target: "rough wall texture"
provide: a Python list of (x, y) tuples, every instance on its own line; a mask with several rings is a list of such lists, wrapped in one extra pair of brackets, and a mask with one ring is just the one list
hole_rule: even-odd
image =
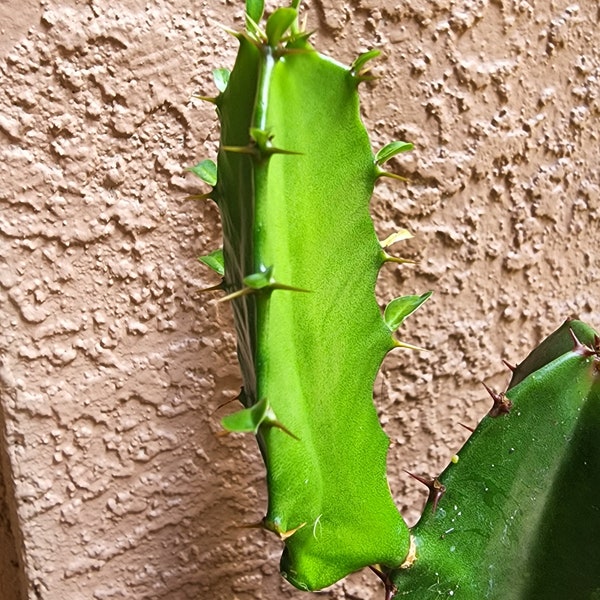
[[(215, 153), (216, 123), (211, 108), (189, 101), (194, 92), (211, 93), (210, 69), (233, 62), (234, 44), (213, 22), (240, 23), (243, 1), (123, 0), (44, 0), (0, 2), (0, 203), (1, 412), (5, 499), (0, 526), (0, 598), (19, 598), (20, 581), (25, 582), (30, 600), (305, 598), (281, 581), (277, 573), (278, 542), (259, 530), (241, 527), (261, 519), (265, 496), (258, 453), (252, 439), (216, 436), (222, 403), (237, 394), (239, 383), (229, 311), (196, 291), (215, 282), (195, 258), (218, 244), (218, 218), (213, 206), (184, 200), (197, 186), (183, 168)], [(435, 473), (445, 464), (467, 434), (456, 423), (474, 424), (488, 407), (480, 380), (500, 388), (507, 379), (499, 359), (514, 361), (572, 313), (599, 327), (600, 178), (600, 50), (597, 43), (599, 11), (593, 2), (503, 0), (311, 1), (308, 13), (319, 46), (349, 63), (358, 51), (377, 45), (386, 51), (377, 85), (363, 89), (364, 111), (376, 148), (397, 137), (415, 142), (418, 150), (396, 162), (396, 169), (411, 178), (411, 185), (380, 184), (372, 206), (382, 236), (403, 225), (417, 233), (403, 253), (418, 260), (416, 268), (386, 268), (380, 277), (380, 298), (435, 289), (435, 299), (406, 325), (406, 338), (432, 349), (428, 354), (394, 354), (386, 359), (374, 393), (392, 444), (389, 462), (391, 484), (399, 506), (415, 519), (422, 497), (402, 469)], [(321, 594), (331, 598), (376, 598), (381, 592), (375, 579), (363, 572)]]

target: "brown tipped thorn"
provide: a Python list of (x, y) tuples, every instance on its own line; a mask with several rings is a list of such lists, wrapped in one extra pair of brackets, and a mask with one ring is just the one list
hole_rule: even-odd
[[(593, 356), (597, 353), (593, 349), (580, 342), (572, 328), (569, 328), (569, 332), (573, 341), (574, 346), (572, 351), (585, 357)], [(596, 343), (596, 338), (593, 342)]]
[(241, 398), (244, 393), (244, 390), (242, 386), (239, 393), (236, 396), (225, 401), (221, 403), (212, 411), (208, 414), (211, 416), (213, 415), (221, 409), (231, 403), (237, 401), (242, 402)]
[(267, 424), (273, 427), (275, 427), (279, 429), (283, 432), (290, 436), (294, 439), (300, 442), (300, 438), (293, 433), (279, 421), (277, 420), (273, 420), (271, 421), (265, 421), (265, 424)]
[(410, 476), (426, 486), (429, 490), (428, 502), (432, 503), (433, 514), (435, 513), (437, 508), (438, 503), (446, 491), (446, 488), (437, 478), (425, 477), (417, 475), (405, 470), (406, 473)]
[(200, 289), (195, 292), (195, 297), (196, 297), (207, 292), (218, 291), (223, 290), (223, 281), (221, 281), (221, 282), (212, 286), (205, 288)]
[(462, 423), (459, 423), (460, 426), (466, 429), (472, 433), (476, 430), (475, 429), (468, 426)]
[(264, 519), (261, 519), (263, 520), (253, 523), (249, 523), (238, 525), (236, 525), (237, 528), (244, 529), (263, 529), (265, 528)]
[(388, 574), (381, 571), (378, 565), (374, 566), (370, 564), (369, 569), (383, 582), (385, 589), (385, 600), (392, 600), (394, 595), (398, 591), (396, 587), (391, 580)]
[(513, 365), (512, 365), (507, 361), (503, 359), (502, 360), (503, 364), (512, 372), (514, 373), (516, 371), (517, 367)]
[(498, 394), (495, 392), (484, 383), (482, 382), (484, 387), (493, 400), (493, 405), (488, 414), (491, 417), (497, 417), (503, 414), (508, 414), (512, 407), (512, 401), (505, 397), (504, 393)]
[(213, 104), (217, 105), (217, 97), (206, 96), (198, 95), (192, 95), (193, 98)]

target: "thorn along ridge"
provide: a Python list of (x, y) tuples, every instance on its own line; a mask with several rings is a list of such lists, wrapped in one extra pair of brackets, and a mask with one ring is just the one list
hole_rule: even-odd
[(405, 470), (407, 474), (424, 485), (429, 489), (429, 493), (428, 502), (432, 502), (432, 507), (433, 513), (435, 513), (440, 500), (446, 491), (446, 487), (436, 478), (421, 476), (417, 475)]
[(591, 348), (581, 342), (577, 337), (575, 333), (572, 328), (569, 328), (569, 332), (573, 341), (574, 346), (573, 348), (573, 352), (585, 357), (596, 356), (598, 355), (598, 336), (595, 336), (594, 343), (595, 348)]
[(503, 364), (512, 372), (514, 373), (516, 371), (517, 367), (518, 366), (513, 365), (507, 361), (503, 359), (502, 360)]
[(482, 382), (482, 384), (486, 390), (493, 400), (493, 406), (487, 414), (492, 417), (497, 417), (503, 414), (508, 414), (512, 407), (512, 401), (506, 397), (504, 393), (499, 394), (495, 392), (488, 386)]

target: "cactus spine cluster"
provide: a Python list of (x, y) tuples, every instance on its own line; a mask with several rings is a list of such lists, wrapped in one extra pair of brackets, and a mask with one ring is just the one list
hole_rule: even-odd
[[(377, 52), (363, 54), (348, 68), (315, 52), (298, 21), (298, 0), (273, 12), (262, 28), (263, 0), (246, 0), (246, 30), (233, 33), (240, 45), (233, 71), (217, 70), (214, 77), (220, 92), (214, 99), (222, 130), (217, 164), (207, 160), (191, 169), (213, 188), (203, 196), (216, 201), (222, 218), (224, 248), (200, 259), (223, 277), (219, 286), (233, 306), (243, 384), (239, 398), (245, 408), (222, 419), (226, 430), (255, 433), (267, 468), (268, 505), (263, 524), (285, 543), (280, 570), (292, 584), (303, 590), (318, 590), (367, 565), (384, 579), (388, 596), (427, 598), (439, 595), (466, 598), (525, 598), (524, 590), (539, 583), (537, 567), (550, 568), (549, 555), (536, 543), (541, 538), (568, 544), (565, 528), (543, 533), (542, 517), (573, 477), (600, 473), (599, 458), (585, 440), (599, 427), (598, 343), (592, 330), (576, 321), (564, 326), (517, 369), (507, 395), (493, 395), (494, 406), (455, 461), (439, 478), (417, 477), (429, 486), (431, 508), (410, 532), (396, 508), (385, 477), (388, 440), (380, 426), (373, 403), (373, 382), (384, 356), (395, 347), (412, 347), (394, 337), (403, 320), (428, 299), (430, 293), (396, 298), (381, 312), (374, 293), (378, 271), (385, 261), (405, 262), (388, 254), (385, 247), (408, 236), (405, 230), (380, 243), (367, 209), (378, 177), (393, 176), (381, 167), (389, 158), (412, 147), (407, 142), (392, 142), (375, 154), (359, 116), (357, 85), (369, 77), (366, 64)], [(581, 450), (588, 466), (571, 469), (569, 459), (575, 448)], [(533, 565), (511, 595), (507, 590), (524, 564)], [(585, 490), (587, 511), (600, 511), (589, 486)], [(591, 574), (582, 586), (598, 585), (598, 575)], [(509, 548), (508, 561), (499, 550)]]

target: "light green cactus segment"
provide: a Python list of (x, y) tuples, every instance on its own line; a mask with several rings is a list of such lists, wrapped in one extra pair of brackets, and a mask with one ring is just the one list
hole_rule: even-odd
[[(600, 473), (600, 359), (597, 351), (579, 346), (564, 353), (564, 337), (554, 335), (541, 347), (551, 362), (542, 364), (506, 393), (513, 405), (509, 413), (485, 417), (460, 452), (458, 461), (453, 461), (439, 478), (439, 483), (447, 488), (433, 512), (431, 502), (412, 531), (416, 548), (416, 559), (409, 568), (396, 570), (391, 576), (396, 587), (395, 600), (411, 597), (417, 600), (439, 597), (467, 600), (495, 599), (510, 600), (536, 600), (540, 598), (596, 598), (600, 590)], [(591, 342), (595, 340), (595, 332), (580, 322), (570, 322), (570, 326)], [(535, 356), (540, 363), (540, 353), (536, 350), (525, 362)]]
[[(385, 354), (397, 345), (382, 315), (373, 290), (384, 257), (367, 208), (376, 180), (381, 173), (359, 115), (358, 76), (349, 69), (316, 53), (297, 29), (293, 7), (274, 12), (264, 33), (255, 22), (238, 38), (241, 46), (227, 85), (215, 101), (221, 122), (221, 144), (218, 157), (218, 176), (212, 196), (221, 210), (224, 239), (224, 288), (233, 304), (244, 390), (241, 399), (247, 408), (260, 404), (258, 413), (246, 412), (234, 418), (233, 428), (257, 429), (260, 447), (266, 464), (269, 496), (265, 525), (286, 540), (281, 572), (298, 588), (321, 589), (358, 569), (375, 563), (390, 567), (402, 563), (408, 551), (408, 530), (393, 501), (386, 479), (386, 459), (389, 442), (379, 423), (373, 401), (373, 382)], [(266, 407), (275, 415), (281, 427), (257, 423)], [(261, 3), (251, 3), (254, 17), (263, 11)]]

